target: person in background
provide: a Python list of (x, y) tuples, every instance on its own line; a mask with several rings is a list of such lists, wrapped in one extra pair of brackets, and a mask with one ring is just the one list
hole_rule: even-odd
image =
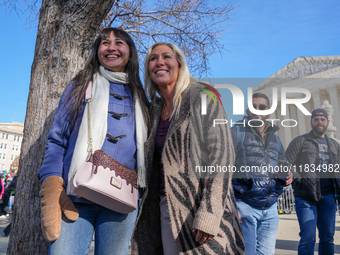
[(312, 112), (311, 121), (311, 131), (303, 135), (296, 137), (289, 145), (286, 152), (288, 161), (295, 167), (293, 186), (295, 197), (296, 212), (300, 228), (300, 240), (298, 250), (298, 255), (309, 255), (314, 254), (314, 249), (316, 238), (316, 227), (318, 228), (319, 236), (319, 254), (325, 254), (329, 255), (334, 254), (334, 244), (335, 220), (337, 205), (335, 194), (339, 194), (340, 180), (340, 174), (338, 170), (340, 162), (340, 146), (336, 141), (328, 137), (326, 133), (329, 122), (327, 112), (323, 109), (316, 109)]
[[(285, 152), (279, 137), (275, 134), (279, 128), (266, 120), (270, 115), (259, 115), (253, 113), (247, 108), (247, 114), (242, 121), (237, 122), (231, 129), (236, 155), (236, 164), (237, 174), (234, 174), (233, 185), (240, 217), (242, 231), (245, 243), (245, 251), (246, 255), (252, 255), (259, 254), (270, 255), (275, 253), (276, 238), (279, 220), (279, 216), (277, 210), (277, 201), (279, 196), (283, 191), (283, 187), (292, 183), (292, 173), (290, 172), (280, 180), (278, 172), (270, 171), (270, 167), (274, 168), (286, 162)], [(252, 97), (253, 108), (259, 110), (268, 110), (270, 104), (267, 95), (260, 93), (255, 93)], [(241, 170), (247, 167), (251, 167), (256, 170), (248, 173)]]
[(0, 179), (0, 190), (1, 188), (0, 195), (0, 202), (1, 200), (0, 209), (0, 217), (4, 215), (5, 215), (4, 206), (5, 208), (3, 201), (3, 199), (4, 189), (5, 191), (4, 186), (3, 176), (1, 174)]
[[(119, 169), (138, 169), (139, 179), (143, 180), (143, 172), (139, 170), (144, 168), (144, 153), (143, 146), (149, 125), (148, 102), (139, 77), (139, 68), (137, 52), (135, 45), (129, 34), (118, 28), (106, 28), (101, 30), (93, 45), (93, 49), (84, 67), (74, 78), (63, 94), (55, 118), (48, 136), (44, 161), (39, 173), (42, 185), (40, 191), (42, 228), (45, 238), (49, 243), (49, 254), (88, 254), (95, 232), (95, 254), (104, 254), (127, 255), (130, 241), (138, 210), (125, 214), (116, 212), (78, 196), (74, 193), (73, 178), (79, 168), (86, 160), (88, 153), (87, 110), (89, 106), (85, 101), (85, 95), (89, 82), (93, 82), (91, 108), (91, 122), (93, 138), (93, 151), (100, 150), (105, 160), (109, 157), (119, 164)], [(142, 180), (139, 185), (144, 188)]]
[(3, 200), (2, 198), (3, 204), (2, 202), (3, 210), (3, 215), (1, 216), (5, 216), (7, 217), (11, 211), (11, 207), (10, 202), (11, 193), (8, 191), (10, 186), (11, 186), (12, 182), (14, 178), (11, 173), (5, 173), (4, 189)]
[(147, 164), (146, 168), (147, 176), (147, 188), (141, 201), (141, 213), (138, 219), (132, 241), (132, 254), (164, 255), (187, 254), (244, 254), (244, 248), (243, 239), (238, 219), (234, 195), (231, 183), (231, 173), (202, 178), (195, 176), (194, 167), (201, 163), (210, 166), (218, 165), (222, 166), (234, 164), (234, 152), (231, 135), (228, 125), (223, 125), (213, 128), (213, 117), (227, 119), (224, 109), (219, 102), (216, 106), (211, 97), (206, 98), (209, 115), (201, 115), (201, 93), (209, 86), (199, 82), (190, 76), (183, 52), (175, 44), (159, 42), (150, 47), (145, 59), (145, 84), (148, 95), (152, 102), (150, 112), (150, 117), (152, 122), (149, 138), (145, 144)]
[[(4, 196), (6, 197), (6, 201), (8, 201), (9, 205), (9, 212), (12, 213), (13, 203), (14, 205), (15, 192), (17, 180), (17, 176), (14, 176), (12, 181), (10, 183), (8, 187), (6, 188)], [(11, 217), (13, 216), (10, 216), (10, 222), (4, 230), (3, 230), (5, 237), (8, 237), (10, 233), (11, 225)]]

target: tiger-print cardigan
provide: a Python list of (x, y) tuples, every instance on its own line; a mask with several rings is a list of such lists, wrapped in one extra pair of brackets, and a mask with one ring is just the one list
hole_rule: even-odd
[[(171, 120), (162, 154), (162, 160), (164, 167), (165, 188), (170, 216), (172, 232), (180, 254), (244, 254), (244, 242), (238, 218), (238, 213), (229, 172), (223, 179), (218, 173), (214, 178), (199, 178), (195, 176), (193, 164), (200, 165), (205, 158), (209, 159), (209, 164), (213, 166), (217, 165), (224, 166), (233, 165), (235, 157), (230, 130), (227, 124), (213, 126), (213, 119), (227, 119), (224, 109), (217, 100), (217, 105), (208, 95), (207, 100), (207, 115), (201, 115), (201, 101), (200, 94), (205, 86), (196, 82), (188, 87), (182, 94), (182, 100), (179, 117)], [(159, 195), (159, 170), (154, 163), (153, 159), (157, 131), (162, 108), (162, 100), (151, 103), (150, 117), (152, 123), (149, 137), (145, 144), (147, 187), (140, 202), (140, 209), (133, 235), (131, 242), (132, 247), (131, 254), (150, 255), (158, 255), (163, 254), (161, 237)], [(196, 234), (191, 231), (195, 228), (215, 236), (213, 239), (201, 245), (195, 241)]]

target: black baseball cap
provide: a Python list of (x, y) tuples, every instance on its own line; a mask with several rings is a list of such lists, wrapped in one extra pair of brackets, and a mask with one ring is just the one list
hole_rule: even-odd
[(328, 119), (328, 115), (326, 111), (324, 109), (318, 108), (319, 109), (315, 109), (312, 113), (311, 119), (312, 119), (317, 116), (322, 116)]

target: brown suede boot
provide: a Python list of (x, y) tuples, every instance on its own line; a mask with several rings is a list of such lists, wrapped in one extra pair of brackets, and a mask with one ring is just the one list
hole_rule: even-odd
[(54, 241), (59, 238), (61, 226), (61, 220), (62, 216), (61, 212), (62, 210), (64, 214), (69, 220), (74, 221), (78, 219), (79, 214), (77, 210), (71, 200), (66, 194), (64, 188), (64, 181), (61, 177), (55, 176), (50, 176), (45, 179), (42, 183), (41, 189), (39, 193), (41, 200), (41, 220), (42, 230), (46, 241), (50, 242)]

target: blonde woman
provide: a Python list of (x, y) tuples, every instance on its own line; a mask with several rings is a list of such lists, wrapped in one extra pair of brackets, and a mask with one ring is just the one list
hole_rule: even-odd
[(208, 165), (233, 165), (235, 156), (230, 131), (227, 125), (221, 125), (215, 129), (212, 124), (212, 118), (227, 118), (223, 108), (219, 103), (215, 105), (211, 98), (207, 97), (207, 108), (210, 115), (201, 115), (201, 91), (208, 86), (191, 77), (182, 51), (175, 44), (165, 43), (156, 43), (149, 49), (145, 61), (145, 84), (147, 93), (152, 102), (150, 111), (151, 127), (150, 135), (145, 144), (146, 162), (146, 178), (147, 188), (141, 201), (141, 210), (132, 240), (132, 254), (170, 254), (243, 254), (244, 247), (242, 234), (240, 229), (230, 175), (201, 178), (194, 173), (194, 165), (203, 162)]

